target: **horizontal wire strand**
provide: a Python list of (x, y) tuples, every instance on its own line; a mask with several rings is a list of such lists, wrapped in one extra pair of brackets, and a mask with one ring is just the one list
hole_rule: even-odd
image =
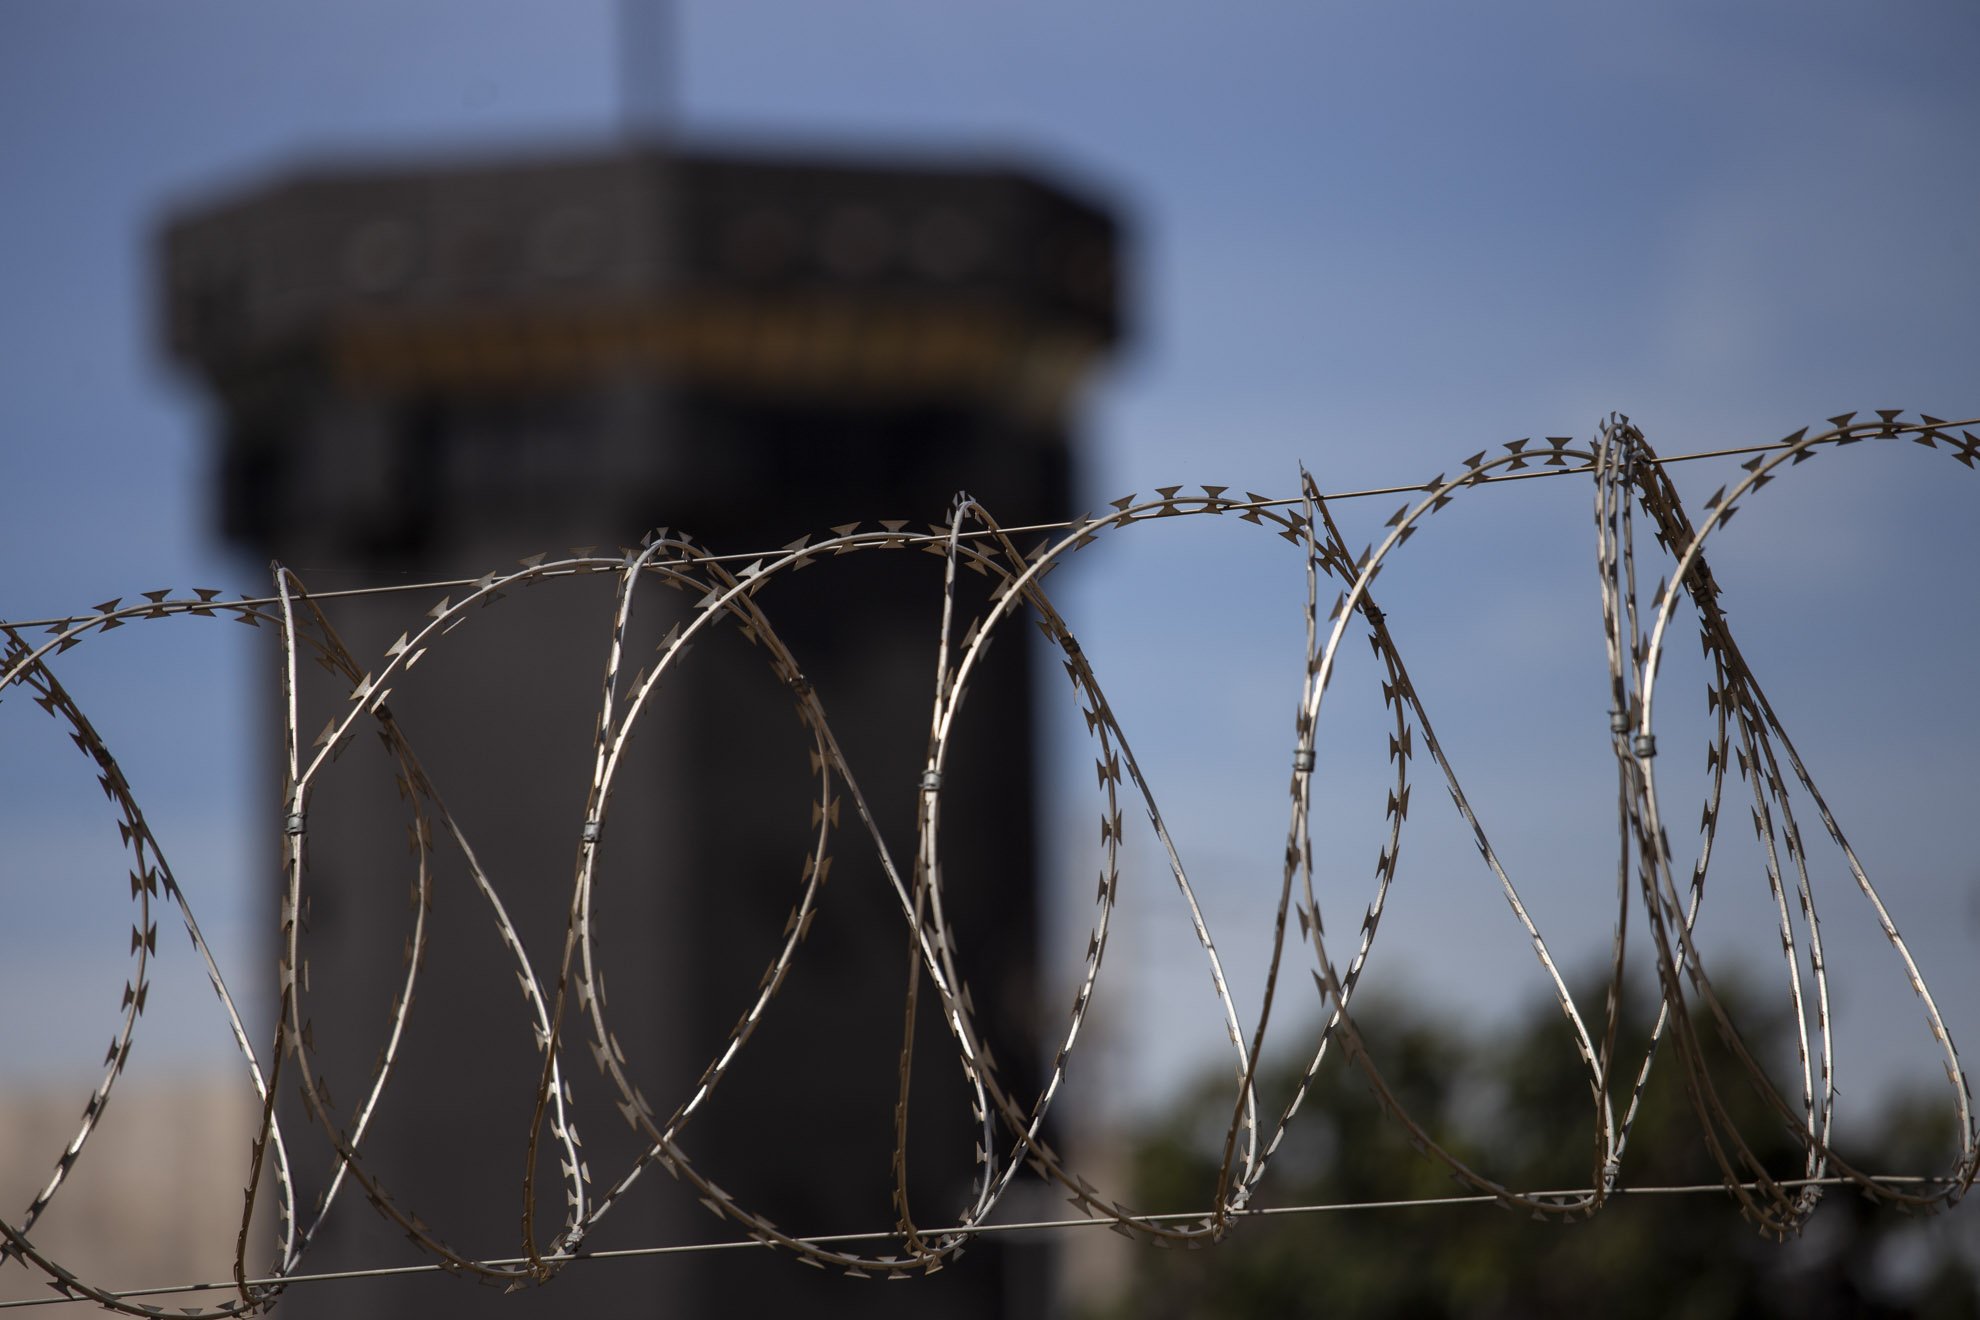
[[(1264, 1219), (1317, 1214), (1497, 1204), (1501, 1198), (1479, 1194), (1306, 1204), (1294, 1206), (1253, 1208), (1226, 1212), (1231, 1219)], [(748, 1238), (723, 1241), (587, 1251), (571, 1256), (545, 1255), (544, 1260), (559, 1262), (626, 1260), (768, 1248), (770, 1244)], [(248, 1287), (270, 1287), (454, 1273), (444, 1264), (429, 1263), (247, 1279)], [(1112, 1219), (1081, 1218), (978, 1224), (969, 1231), (981, 1235), (1116, 1228)], [(208, 1283), (185, 1283), (116, 1291), (113, 1296), (124, 1299), (236, 1290), (235, 1281)], [(1728, 1192), (1725, 1183), (1613, 1187), (1611, 1197), (1687, 1195)], [(796, 1240), (816, 1246), (883, 1242), (899, 1238), (897, 1230), (804, 1236)], [(95, 1300), (82, 1295), (0, 1301), (0, 1310), (55, 1306)], [(1854, 1186), (1852, 1179), (1839, 1177), (1770, 1180), (1773, 1186), (1787, 1188)], [(1952, 1180), (1918, 1175), (1877, 1175), (1878, 1181), (1919, 1186), (1949, 1185)], [(1150, 1221), (1181, 1223), (1210, 1218), (1212, 1211), (1147, 1214)], [(1547, 1197), (1579, 1197), (1591, 1195), (1595, 1189), (1555, 1189), (1528, 1194)], [(477, 1262), (490, 1269), (528, 1264), (527, 1257), (503, 1257)], [(1749, 1191), (1760, 1188), (1758, 1181), (1739, 1185)], [(961, 1230), (921, 1230), (928, 1235)]]
[[(310, 598), (317, 601), (466, 588), (482, 580), (476, 576), (308, 592)], [(1497, 474), (1476, 479), (1472, 484), (1487, 485), (1558, 476), (1588, 475), (1594, 468), (1581, 465)], [(1782, 447), (1782, 442), (1696, 452), (1654, 459), (1659, 466), (1772, 451)], [(1322, 495), (1325, 501), (1342, 501), (1428, 491), (1432, 487), (1420, 483), (1353, 490)], [(101, 616), (86, 614), (0, 621), (16, 629), (56, 627)], [(712, 564), (745, 563), (784, 551), (780, 547), (700, 556), (701, 562)], [(1002, 528), (1002, 534), (1011, 535), (1072, 530), (1084, 521), (1068, 519)], [(1231, 511), (1288, 507), (1303, 504), (1303, 496), (1263, 500), (1223, 501)], [(244, 606), (270, 606), (279, 602), (276, 596), (243, 597), (205, 602), (203, 608), (232, 609)], [(947, 543), (948, 533), (901, 533), (903, 545)], [(149, 602), (106, 613), (144, 614), (161, 607)], [(987, 539), (992, 533), (964, 531), (957, 538), (966, 542)], [(326, 571), (304, 565), (291, 565), (299, 574)], [(1543, 459), (1548, 450), (1535, 450), (1528, 456)], [(167, 606), (172, 613), (185, 606)]]

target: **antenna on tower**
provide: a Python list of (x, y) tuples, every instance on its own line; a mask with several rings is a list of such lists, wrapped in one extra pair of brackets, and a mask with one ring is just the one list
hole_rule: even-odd
[(624, 136), (636, 140), (655, 140), (670, 136), (677, 23), (668, 0), (617, 0), (617, 42), (620, 109)]

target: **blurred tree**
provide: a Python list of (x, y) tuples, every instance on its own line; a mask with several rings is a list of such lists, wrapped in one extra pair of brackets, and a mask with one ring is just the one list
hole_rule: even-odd
[[(1908, 1218), (1840, 1187), (1829, 1191), (1803, 1236), (1782, 1244), (1761, 1238), (1726, 1196), (1621, 1196), (1589, 1221), (1539, 1223), (1492, 1205), (1338, 1211), (1246, 1220), (1221, 1244), (1202, 1251), (1141, 1249), (1132, 1280), (1106, 1316), (1219, 1318), (1612, 1316), (1617, 1317), (1980, 1317), (1980, 1275), (1956, 1243), (1959, 1224)], [(1587, 1186), (1592, 1138), (1587, 1086), (1559, 1015), (1551, 1004), (1496, 1038), (1465, 1039), (1394, 1003), (1356, 1013), (1371, 1055), (1396, 1095), (1452, 1153), (1509, 1185), (1534, 1190)], [(1382, 1111), (1363, 1074), (1335, 1050), (1261, 1185), (1260, 1206), (1392, 1201), (1465, 1193), (1441, 1166), (1412, 1150), (1400, 1125)], [(1200, 1211), (1211, 1198), (1233, 1097), (1231, 1081), (1209, 1077), (1144, 1136), (1134, 1155), (1135, 1204), (1153, 1211)], [(1654, 1073), (1622, 1167), (1625, 1187), (1718, 1182), (1671, 1054), (1664, 1052)], [(1903, 1103), (1886, 1110), (1869, 1139), (1845, 1142), (1864, 1168), (1932, 1172), (1943, 1165), (1947, 1119), (1928, 1104)], [(1800, 1174), (1800, 1147), (1728, 1068), (1720, 1089), (1747, 1138), (1778, 1177)], [(1756, 1010), (1751, 994), (1727, 999), (1757, 1057), (1792, 1056), (1788, 1020)], [(1292, 1078), (1282, 1072), (1260, 1095), (1282, 1106)], [(1619, 1055), (1630, 1077), (1641, 1055), (1640, 1041)]]

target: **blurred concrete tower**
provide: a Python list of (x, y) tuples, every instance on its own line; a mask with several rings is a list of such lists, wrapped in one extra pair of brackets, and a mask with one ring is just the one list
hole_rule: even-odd
[[(584, 159), (307, 173), (176, 220), (163, 240), (169, 343), (218, 401), (221, 515), (232, 539), (295, 568), (313, 590), (478, 574), (538, 550), (633, 544), (655, 525), (681, 528), (716, 550), (757, 550), (858, 519), (939, 520), (962, 488), (1010, 524), (1071, 514), (1069, 410), (1085, 371), (1117, 337), (1114, 223), (1091, 204), (1016, 171), (634, 149)], [(620, 780), (607, 864), (607, 972), (615, 1022), (661, 1111), (685, 1100), (756, 984), (795, 890), (804, 845), (806, 769), (797, 727), (755, 652), (717, 641), (637, 739), (634, 778)], [(685, 1143), (702, 1169), (792, 1232), (891, 1228), (888, 1161), (908, 940), (871, 847), (843, 833), (822, 912), (783, 994)], [(510, 905), (538, 968), (555, 968), (583, 799), (612, 583), (604, 576), (518, 592), (409, 676), (392, 709)], [(458, 866), (437, 879), (432, 950), (404, 1051), (365, 1150), (396, 1196), (460, 1251), (513, 1256), (535, 1054), (509, 966)], [(1051, 1263), (1045, 1248), (983, 1244), (942, 1275), (880, 1288), (746, 1250), (574, 1267), (544, 1290), (502, 1298), (448, 1278), (293, 1289), (283, 1314), (1035, 1314)], [(762, 600), (817, 690), (898, 855), (908, 855), (932, 678), (941, 560), (871, 553), (820, 567)], [(1024, 644), (1007, 641), (973, 691), (944, 837), (974, 995), (1019, 1071), (1038, 1051), (1031, 681)], [(312, 1030), (339, 1104), (366, 1083), (408, 929), (403, 809), (375, 764), (327, 781), (310, 809)], [(917, 1218), (940, 1225), (963, 1203), (975, 1138), (945, 1038), (927, 1031), (915, 1081)], [(591, 1239), (595, 1249), (737, 1237), (658, 1172), (636, 1184)], [(590, 1164), (604, 1184), (638, 1151), (576, 1040), (567, 1049)], [(334, 1214), (309, 1269), (404, 1262), (408, 1250), (355, 1199)], [(368, 665), (440, 592), (333, 601), (332, 621)], [(327, 1179), (328, 1148), (288, 1094), (306, 1206)]]

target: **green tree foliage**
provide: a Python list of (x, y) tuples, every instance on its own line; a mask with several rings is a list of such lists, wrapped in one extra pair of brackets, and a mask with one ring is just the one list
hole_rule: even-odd
[[(1608, 1316), (1613, 1317), (1980, 1317), (1970, 1206), (1923, 1222), (1834, 1187), (1801, 1237), (1782, 1244), (1761, 1238), (1725, 1193), (1620, 1196), (1591, 1220), (1538, 1223), (1494, 1205), (1348, 1210), (1246, 1219), (1221, 1243), (1199, 1251), (1137, 1248), (1130, 1285), (1106, 1316), (1202, 1318)], [(1392, 1003), (1357, 1014), (1363, 1037), (1392, 1090), (1441, 1143), (1485, 1174), (1527, 1191), (1587, 1187), (1593, 1138), (1588, 1087), (1559, 1016), (1550, 1006), (1505, 1034), (1471, 1041)], [(1442, 1166), (1412, 1149), (1400, 1125), (1382, 1111), (1362, 1073), (1334, 1052), (1260, 1188), (1261, 1207), (1387, 1201), (1466, 1194)], [(1211, 1202), (1234, 1091), (1227, 1076), (1207, 1080), (1148, 1133), (1134, 1155), (1135, 1203), (1152, 1211), (1199, 1211)], [(1653, 1072), (1621, 1173), (1625, 1188), (1719, 1181), (1669, 1054)], [(1935, 1172), (1946, 1163), (1946, 1120), (1926, 1105), (1890, 1108), (1869, 1140), (1844, 1143), (1860, 1167), (1889, 1172)], [(1777, 1177), (1800, 1176), (1801, 1148), (1732, 1069), (1713, 1070), (1747, 1137)], [(1744, 995), (1732, 997), (1735, 1019), (1760, 1058), (1793, 1057), (1786, 1020), (1767, 1017)], [(1292, 1083), (1285, 1074), (1266, 1084), (1262, 1100), (1281, 1106)], [(1622, 1054), (1632, 1078), (1641, 1045)]]

